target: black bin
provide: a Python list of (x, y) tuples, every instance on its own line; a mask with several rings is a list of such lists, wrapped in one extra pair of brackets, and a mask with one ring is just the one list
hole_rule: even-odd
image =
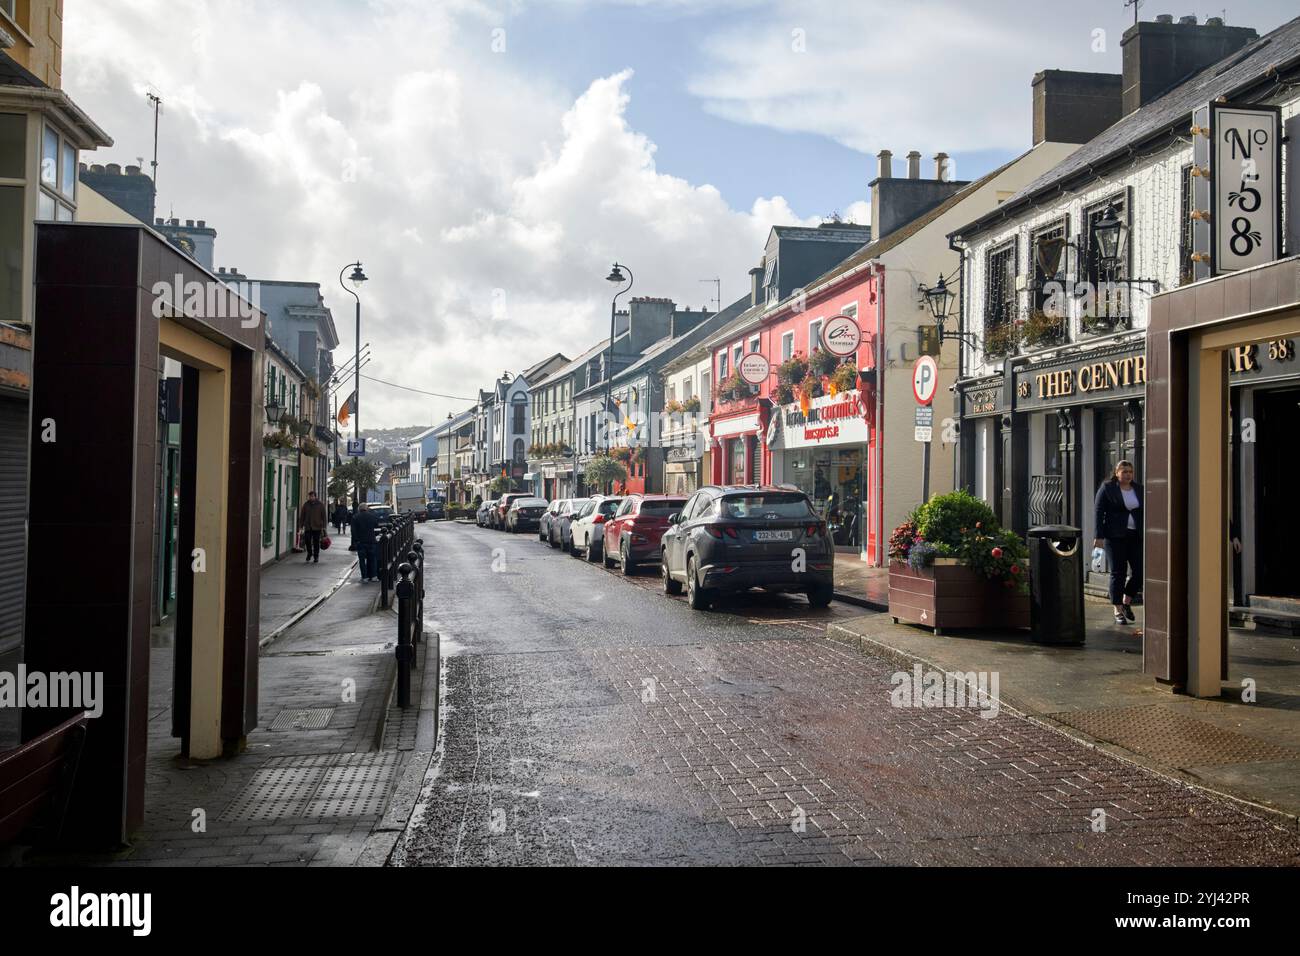
[(1031, 528), (1028, 533), (1031, 569), (1031, 634), (1033, 642), (1054, 645), (1082, 645), (1085, 640), (1083, 588), (1083, 562), (1079, 528), (1063, 525), (1051, 525)]

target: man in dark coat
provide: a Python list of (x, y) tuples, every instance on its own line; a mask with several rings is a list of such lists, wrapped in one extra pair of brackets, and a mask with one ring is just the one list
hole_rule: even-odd
[(299, 515), (299, 527), (303, 530), (305, 548), (307, 553), (306, 561), (319, 563), (319, 557), (321, 537), (328, 527), (328, 515), (324, 502), (320, 501), (315, 491), (309, 491), (307, 501), (302, 505)]
[(376, 539), (375, 532), (380, 522), (377, 513), (365, 507), (358, 507), (352, 520), (351, 533), (353, 546), (357, 554), (361, 581), (365, 582), (377, 577), (376, 557), (375, 553)]

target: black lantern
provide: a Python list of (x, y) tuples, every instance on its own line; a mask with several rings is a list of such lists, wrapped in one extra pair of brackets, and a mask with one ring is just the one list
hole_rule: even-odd
[(1121, 219), (1113, 203), (1107, 206), (1102, 215), (1093, 225), (1093, 233), (1096, 240), (1099, 265), (1106, 271), (1113, 271), (1118, 265), (1123, 255), (1127, 236), (1127, 226)]
[(626, 279), (619, 264), (615, 263), (612, 268), (610, 274), (606, 277), (606, 281), (613, 283), (621, 283), (627, 280)]
[(955, 295), (947, 287), (944, 278), (940, 276), (936, 285), (924, 291), (924, 295), (929, 305), (930, 310), (937, 323), (941, 325), (945, 322)]
[(355, 263), (353, 271), (350, 273), (349, 278), (354, 284), (368, 281), (368, 277), (364, 273), (360, 262)]
[(270, 402), (265, 406), (267, 421), (274, 426), (280, 423), (284, 410), (273, 397)]

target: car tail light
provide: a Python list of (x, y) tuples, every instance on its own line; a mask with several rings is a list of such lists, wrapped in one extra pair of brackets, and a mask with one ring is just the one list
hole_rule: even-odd
[(818, 537), (822, 532), (822, 525), (809, 525), (806, 530), (806, 535), (810, 537)]
[(724, 536), (735, 540), (739, 540), (739, 535), (735, 527), (727, 525), (710, 525), (706, 528), (712, 536), (721, 540)]
[(601, 524), (605, 523), (606, 517), (602, 514), (597, 514), (593, 519), (593, 524)]

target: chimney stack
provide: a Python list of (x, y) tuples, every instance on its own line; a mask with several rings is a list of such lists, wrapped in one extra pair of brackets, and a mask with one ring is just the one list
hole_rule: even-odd
[(748, 271), (751, 279), (751, 294), (750, 307), (758, 305), (761, 300), (762, 294), (762, 284), (765, 271), (764, 265), (760, 265)]
[(1031, 83), (1032, 111), (1032, 142), (1034, 146), (1045, 141), (1059, 143), (1085, 143), (1120, 119), (1123, 95), (1123, 78), (1118, 74), (1097, 73), (1057, 70), (1045, 70), (1035, 74)]
[(887, 149), (883, 149), (877, 154), (878, 164), (877, 178), (882, 179), (889, 179), (892, 175), (892, 152)]
[(907, 155), (907, 162), (908, 178), (914, 180), (920, 178), (920, 168), (921, 154), (917, 150), (912, 150)]
[(1184, 16), (1176, 24), (1172, 15), (1162, 14), (1153, 22), (1141, 22), (1127, 29), (1121, 41), (1123, 66), (1122, 115), (1126, 116), (1159, 97), (1180, 83), (1209, 66), (1231, 55), (1259, 37), (1253, 28), (1224, 26), (1221, 18), (1208, 18), (1205, 24), (1197, 24), (1195, 16)]
[(948, 164), (949, 155), (945, 152), (939, 152), (934, 155), (934, 178), (939, 181), (947, 181), (949, 177)]

